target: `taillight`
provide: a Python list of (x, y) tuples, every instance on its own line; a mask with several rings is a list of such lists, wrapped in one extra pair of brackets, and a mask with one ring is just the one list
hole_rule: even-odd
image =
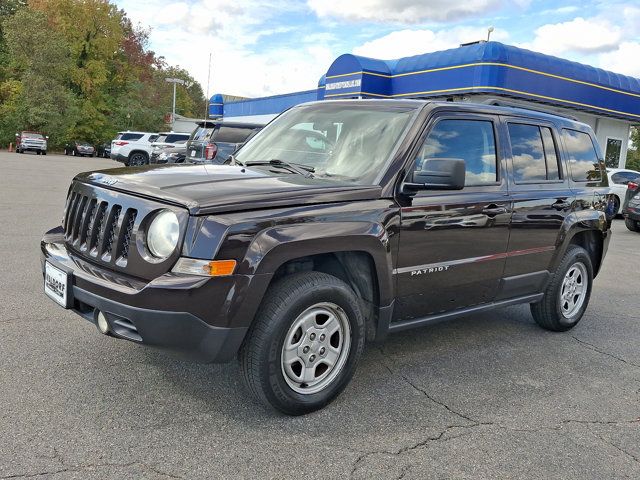
[(130, 142), (122, 141), (117, 141), (113, 143), (117, 146), (123, 146), (128, 144)]
[(208, 160), (213, 160), (215, 157), (217, 153), (218, 148), (216, 144), (214, 143), (210, 143), (206, 145), (205, 150), (205, 159)]
[(627, 188), (630, 190), (634, 190), (638, 188), (639, 184), (638, 184), (634, 182), (630, 181), (629, 183), (628, 181)]

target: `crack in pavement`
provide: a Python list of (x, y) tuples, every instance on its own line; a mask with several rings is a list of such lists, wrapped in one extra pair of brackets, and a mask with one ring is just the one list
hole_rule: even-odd
[[(473, 423), (478, 423), (477, 421), (464, 414), (453, 409), (445, 403), (436, 399), (430, 395), (427, 391), (422, 388), (418, 386), (407, 376), (401, 372), (398, 372), (391, 368), (388, 364), (383, 361), (381, 364), (393, 375), (398, 375), (409, 385), (415, 390), (425, 396), (430, 400), (435, 403), (445, 408), (449, 412), (463, 419)], [(384, 352), (383, 347), (378, 348), (383, 357), (390, 360), (389, 356)]]
[(608, 440), (594, 432), (590, 432), (592, 435), (600, 440), (604, 443), (613, 447), (631, 459), (636, 463), (640, 463), (640, 459), (620, 446)]
[[(493, 425), (490, 423), (476, 423), (469, 425), (454, 425), (448, 426), (437, 435), (428, 437), (421, 441), (411, 445), (400, 448), (394, 451), (386, 450), (371, 451), (362, 453), (353, 463), (349, 478), (354, 478), (361, 462), (371, 456), (378, 455), (382, 455), (399, 456), (407, 452), (413, 451), (428, 446), (430, 442), (446, 441), (461, 437), (467, 434), (467, 432), (463, 432), (457, 435), (451, 436), (444, 439), (443, 438), (448, 431), (455, 429), (461, 429), (466, 430), (485, 425)], [(407, 472), (410, 465), (404, 468), (398, 478), (402, 478)]]
[(590, 350), (594, 351), (603, 355), (608, 356), (614, 359), (637, 368), (640, 368), (640, 365), (627, 360), (614, 354), (605, 351), (600, 348), (573, 335), (570, 336), (580, 344), (583, 345)]
[(135, 461), (137, 462), (121, 463), (112, 463), (84, 464), (74, 465), (59, 469), (32, 473), (20, 474), (13, 474), (0, 477), (0, 480), (16, 479), (23, 478), (34, 478), (49, 475), (53, 475), (70, 472), (81, 472), (86, 470), (97, 469), (106, 467), (125, 468), (134, 466), (138, 466), (147, 471), (169, 478), (181, 480), (184, 480), (184, 477), (179, 476), (165, 472), (151, 465), (141, 462)]

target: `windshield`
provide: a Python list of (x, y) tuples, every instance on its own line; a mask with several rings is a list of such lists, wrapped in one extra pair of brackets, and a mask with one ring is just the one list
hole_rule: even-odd
[(24, 132), (23, 131), (22, 136), (26, 138), (43, 139), (44, 137), (40, 134), (36, 133)]
[(410, 118), (415, 111), (414, 107), (402, 107), (353, 102), (355, 103), (329, 103), (313, 104), (294, 108), (280, 116), (254, 137), (237, 153), (236, 158), (240, 163), (276, 160), (313, 167), (315, 176), (335, 177), (340, 180), (363, 184), (372, 184), (383, 169), (395, 146), (401, 138)]

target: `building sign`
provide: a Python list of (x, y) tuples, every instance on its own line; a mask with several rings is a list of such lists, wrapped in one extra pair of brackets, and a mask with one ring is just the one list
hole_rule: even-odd
[(362, 79), (353, 79), (355, 80), (350, 80), (331, 83), (327, 83), (324, 90), (334, 90), (351, 88), (360, 87), (362, 82)]

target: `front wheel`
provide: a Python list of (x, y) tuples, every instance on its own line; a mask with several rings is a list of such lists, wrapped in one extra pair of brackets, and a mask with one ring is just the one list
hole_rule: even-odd
[(629, 218), (625, 218), (625, 224), (627, 228), (631, 231), (636, 232), (640, 232), (640, 222), (637, 221)]
[(286, 414), (299, 416), (322, 408), (335, 399), (350, 381), (363, 350), (365, 339), (365, 325), (359, 299), (349, 285), (334, 276), (318, 272), (306, 272), (286, 277), (269, 289), (239, 354), (240, 365), (246, 385), (256, 399)]
[(593, 281), (593, 269), (590, 256), (586, 250), (576, 245), (571, 245), (565, 254), (557, 270), (554, 274), (546, 289), (542, 300), (531, 305), (531, 311), (536, 323), (547, 330), (556, 331), (566, 331), (574, 327), (581, 319), (588, 305)]

